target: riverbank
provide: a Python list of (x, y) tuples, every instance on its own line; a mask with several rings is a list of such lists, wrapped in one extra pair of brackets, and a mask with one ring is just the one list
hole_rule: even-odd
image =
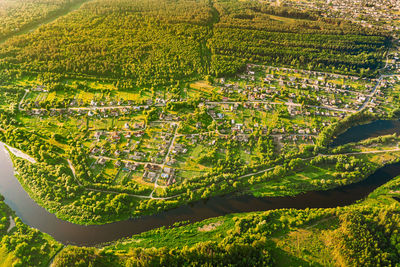
[[(141, 263), (145, 265), (155, 265), (162, 262), (172, 263), (176, 261), (180, 263), (206, 260), (204, 254), (208, 255), (212, 253), (213, 257), (210, 262), (215, 263), (222, 258), (224, 264), (230, 261), (222, 256), (228, 254), (230, 259), (238, 256), (234, 251), (242, 252), (235, 262), (245, 259), (247, 264), (255, 253), (255, 260), (262, 258), (255, 252), (259, 251), (276, 266), (333, 266), (344, 261), (348, 263), (354, 261), (361, 262), (367, 260), (371, 262), (384, 260), (388, 263), (397, 263), (396, 242), (385, 242), (385, 240), (395, 240), (397, 233), (397, 227), (392, 225), (399, 223), (400, 205), (393, 199), (378, 200), (373, 198), (374, 203), (366, 201), (349, 206), (327, 209), (307, 209), (303, 210), (285, 209), (257, 212), (234, 214), (214, 218), (191, 224), (181, 223), (169, 228), (156, 229), (115, 242), (106, 247), (96, 248), (86, 248), (68, 247), (59, 254), (54, 261), (55, 265), (67, 262), (72, 265), (76, 260), (80, 260), (82, 255), (92, 255), (84, 258), (86, 264), (103, 262), (124, 264), (128, 263)], [(372, 254), (365, 255), (362, 250), (366, 247), (371, 247)], [(361, 244), (362, 249), (349, 245), (349, 241)], [(360, 240), (360, 236), (372, 236), (371, 239)], [(208, 251), (200, 256), (195, 253), (199, 251)], [(355, 256), (347, 258), (349, 251)], [(383, 257), (375, 258), (375, 253)], [(102, 252), (102, 257), (95, 256)], [(267, 265), (264, 261), (260, 266)], [(146, 255), (145, 261), (141, 255)]]
[(10, 152), (16, 157), (19, 158), (24, 159), (28, 161), (33, 164), (35, 164), (37, 161), (32, 157), (28, 155), (20, 150), (10, 146), (2, 142), (0, 142), (0, 146), (3, 146), (4, 149), (7, 148), (7, 153)]
[(361, 141), (370, 138), (387, 135), (394, 134), (392, 133), (400, 134), (400, 120), (388, 120), (381, 119), (379, 120), (371, 121), (369, 120), (359, 124), (355, 125), (349, 129), (347, 129), (342, 132), (331, 142), (330, 147), (336, 147), (340, 145)]
[[(198, 202), (151, 216), (145, 216), (140, 218), (102, 225), (83, 226), (74, 224), (61, 220), (41, 207), (31, 199), (14, 176), (10, 159), (4, 160), (7, 155), (1, 152), (2, 163), (8, 162), (8, 167), (3, 165), (2, 169), (9, 175), (0, 180), (0, 189), (5, 196), (6, 200), (24, 222), (29, 225), (51, 235), (57, 240), (65, 244), (92, 245), (108, 242), (164, 226), (171, 226), (180, 221), (187, 221), (194, 222), (203, 220), (211, 217), (215, 217), (232, 213), (258, 211), (286, 208), (295, 208), (299, 209), (310, 208), (327, 208), (351, 204), (365, 197), (371, 191), (396, 175), (400, 170), (400, 164), (385, 167), (362, 182), (326, 191), (310, 192), (292, 197), (257, 198), (248, 196), (243, 196), (234, 198), (226, 197), (214, 197), (207, 200)], [(10, 186), (6, 189), (4, 185)], [(388, 169), (391, 174), (387, 174)]]

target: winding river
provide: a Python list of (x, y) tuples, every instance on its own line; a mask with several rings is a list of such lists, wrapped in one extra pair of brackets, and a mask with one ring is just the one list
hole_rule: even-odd
[[(310, 192), (291, 197), (274, 197), (256, 198), (251, 196), (229, 197), (214, 197), (206, 201), (201, 201), (155, 215), (98, 226), (86, 226), (78, 225), (59, 219), (34, 202), (24, 190), (14, 175), (12, 163), (6, 150), (0, 147), (0, 193), (5, 197), (5, 201), (25, 223), (44, 232), (49, 234), (62, 243), (86, 246), (107, 242), (163, 226), (169, 226), (176, 222), (188, 220), (194, 222), (213, 217), (239, 212), (262, 211), (283, 208), (295, 208), (299, 209), (310, 208), (330, 208), (348, 205), (365, 197), (375, 189), (396, 176), (400, 175), (400, 163), (388, 165), (378, 170), (363, 181), (331, 190)], [(351, 140), (359, 137), (359, 131), (366, 132), (365, 128), (352, 128), (346, 140)], [(384, 131), (398, 131), (397, 127), (399, 122), (393, 122), (394, 127)], [(375, 132), (371, 130), (369, 136), (374, 136)], [(367, 129), (374, 129), (375, 124), (371, 125)], [(377, 127), (377, 131), (382, 130)]]
[(383, 136), (396, 133), (400, 134), (400, 120), (378, 120), (373, 122), (352, 127), (343, 133), (338, 136), (330, 145), (333, 147), (353, 142), (357, 142), (363, 140), (373, 137)]

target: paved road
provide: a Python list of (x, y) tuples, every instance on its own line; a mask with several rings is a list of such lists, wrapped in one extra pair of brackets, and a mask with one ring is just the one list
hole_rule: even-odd
[[(172, 149), (175, 142), (175, 140), (177, 136), (178, 125), (175, 125), (175, 130), (173, 139), (171, 140), (169, 148), (167, 153), (161, 166), (161, 172), (162, 172), (164, 168), (168, 158), (170, 154)], [(160, 176), (160, 174), (158, 174), (154, 183), (154, 188), (150, 195), (150, 198), (154, 199), (153, 195), (156, 190), (157, 187), (159, 187), (158, 182), (158, 180)]]
[[(257, 101), (219, 101), (217, 102), (211, 101), (206, 102), (204, 103), (210, 105), (215, 104), (219, 105), (222, 104), (240, 104), (244, 103), (251, 104), (255, 104), (259, 103), (261, 104), (280, 105), (285, 105), (290, 106), (301, 107), (302, 105), (298, 103), (286, 102), (279, 102), (263, 101), (259, 101), (255, 100)], [(315, 108), (326, 109), (332, 111), (345, 112), (350, 113), (354, 113), (355, 111), (354, 110), (335, 108), (337, 107), (325, 106), (305, 105), (307, 107), (311, 107)]]
[(366, 108), (366, 107), (369, 103), (373, 96), (375, 95), (379, 85), (383, 79), (384, 75), (380, 76), (374, 88), (373, 89), (371, 94), (367, 96), (365, 101), (364, 102), (360, 107), (358, 110), (359, 111), (361, 111)]

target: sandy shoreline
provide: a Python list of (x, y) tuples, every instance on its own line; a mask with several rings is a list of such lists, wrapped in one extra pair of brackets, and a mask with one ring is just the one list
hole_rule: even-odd
[(0, 145), (3, 145), (5, 149), (6, 148), (15, 156), (19, 158), (21, 158), (27, 160), (33, 164), (37, 163), (36, 162), (36, 160), (32, 157), (26, 154), (20, 150), (12, 147), (2, 142), (0, 142)]

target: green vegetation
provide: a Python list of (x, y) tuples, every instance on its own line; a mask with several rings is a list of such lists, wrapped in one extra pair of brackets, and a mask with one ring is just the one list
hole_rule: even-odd
[[(332, 140), (350, 127), (374, 120), (400, 117), (400, 77), (392, 74), (398, 61), (396, 42), (387, 29), (327, 17), (315, 10), (293, 8), (263, 1), (219, 0), (165, 0), (19, 1), (6, 1), (0, 5), (0, 141), (22, 151), (11, 156), (20, 183), (35, 201), (58, 217), (79, 224), (101, 224), (157, 213), (203, 199), (226, 194), (249, 194), (260, 197), (291, 196), (306, 192), (326, 190), (359, 182), (387, 163), (398, 162), (400, 137), (395, 134), (332, 147)], [(174, 227), (156, 229), (98, 248), (65, 247), (54, 259), (54, 266), (289, 266), (294, 265), (393, 266), (400, 261), (398, 228), (400, 223), (398, 178), (375, 191), (369, 198), (351, 206), (332, 209), (281, 210), (224, 216), (192, 224), (178, 223)], [(8, 216), (16, 217), (0, 202), (0, 265), (45, 266), (61, 248), (60, 244), (15, 218), (15, 227), (8, 231)], [(45, 24), (30, 33), (23, 34), (41, 23)]]
[(69, 6), (83, 1), (73, 0), (13, 0), (5, 0), (0, 3), (0, 42), (6, 37), (12, 36), (14, 33), (18, 33), (25, 29), (27, 29), (31, 26), (39, 22), (65, 10)]
[[(36, 32), (10, 40), (7, 45), (0, 48), (0, 67), (9, 71), (1, 73), (4, 79), (24, 76), (28, 74), (37, 76), (46, 82), (58, 82), (64, 78), (77, 78), (120, 79), (122, 88), (131, 89), (144, 85), (154, 85), (174, 83), (179, 80), (197, 77), (207, 74), (222, 75), (231, 75), (243, 70), (247, 62), (333, 71), (348, 74), (372, 74), (381, 64), (381, 59), (390, 41), (383, 33), (336, 21), (316, 21), (313, 16), (294, 11), (275, 9), (270, 6), (254, 2), (193, 0), (169, 1), (153, 1), (99, 0), (89, 2), (76, 12), (42, 28)], [(288, 23), (273, 19), (269, 15), (278, 16), (295, 20)]]
[[(304, 266), (335, 265), (354, 266), (365, 265), (369, 266), (386, 265), (394, 265), (399, 261), (400, 253), (398, 246), (398, 232), (400, 213), (400, 204), (390, 196), (390, 187), (382, 186), (363, 202), (348, 207), (331, 209), (312, 209), (300, 210), (288, 209), (242, 214), (236, 214), (215, 218), (192, 224), (181, 223), (169, 228), (160, 228), (125, 239), (99, 249), (68, 247), (59, 254), (54, 262), (56, 266), (67, 266), (83, 262), (87, 264), (111, 264), (117, 266), (137, 265), (138, 266), (172, 264), (187, 265), (193, 262), (202, 267), (208, 264), (219, 265), (229, 262), (234, 266), (292, 266), (300, 264)], [(393, 179), (392, 184), (398, 184), (400, 177)], [(212, 259), (205, 256), (213, 254)], [(373, 201), (374, 207), (370, 206)]]
[(262, 64), (295, 66), (301, 68), (324, 70), (343, 73), (360, 74), (370, 74), (380, 65), (381, 57), (389, 40), (375, 31), (371, 31), (340, 21), (317, 20), (313, 14), (306, 14), (285, 8), (275, 8), (253, 1), (217, 1), (215, 6), (220, 15), (220, 21), (215, 26), (213, 37), (209, 41), (212, 53), (212, 69), (216, 76), (234, 74), (239, 70), (244, 68), (246, 63), (251, 62)]
[[(257, 1), (187, 0), (91, 0), (73, 12), (24, 35), (13, 35), (59, 14), (84, 1), (43, 1), (13, 2), (6, 0), (0, 7), (0, 39), (8, 40), (0, 45), (0, 140), (30, 156), (33, 160), (12, 156), (19, 181), (32, 198), (59, 218), (81, 224), (100, 224), (156, 213), (202, 199), (225, 194), (251, 194), (257, 196), (288, 196), (310, 191), (325, 190), (360, 181), (385, 164), (398, 161), (400, 140), (397, 134), (334, 147), (329, 146), (333, 138), (352, 126), (374, 120), (399, 117), (400, 79), (395, 76), (377, 76), (389, 70), (388, 65), (382, 70), (384, 58), (396, 60), (396, 55), (387, 50), (395, 45), (388, 31), (330, 18), (322, 18), (318, 12), (279, 6)], [(64, 248), (53, 261), (56, 266), (229, 265), (249, 266), (328, 265), (370, 266), (393, 265), (399, 261), (398, 239), (399, 207), (394, 198), (398, 194), (397, 179), (379, 189), (363, 202), (346, 208), (302, 210), (280, 210), (257, 213), (231, 215), (193, 224), (153, 230), (101, 248)], [(18, 218), (15, 227), (7, 232), (9, 211), (4, 208), (0, 256), (2, 264), (45, 266), (61, 247), (49, 237), (24, 225)]]
[(49, 262), (62, 247), (62, 246), (49, 236), (35, 229), (33, 229), (22, 223), (20, 219), (16, 217), (7, 205), (3, 201), (3, 197), (1, 197), (0, 206), (0, 235), (1, 239), (0, 244), (0, 266), (48, 266)]
[(15, 227), (8, 233), (3, 236), (1, 241), (0, 256), (3, 259), (8, 263), (12, 262), (12, 266), (48, 266), (49, 262), (62, 247), (63, 246), (49, 236), (36, 229), (31, 228), (22, 223), (20, 219), (16, 217), (15, 222)]
[[(371, 116), (373, 110), (355, 112), (369, 105), (371, 92), (389, 85), (377, 84), (375, 79), (313, 71), (247, 64), (251, 62), (275, 64), (269, 61), (248, 59), (243, 60), (237, 76), (217, 78), (213, 64), (215, 55), (212, 48), (225, 38), (213, 39), (221, 29), (234, 33), (241, 24), (229, 25), (238, 19), (237, 13), (249, 13), (255, 16), (284, 16), (289, 24), (299, 19), (309, 21), (304, 24), (311, 36), (316, 25), (326, 25), (325, 31), (316, 33), (316, 38), (306, 42), (320, 42), (324, 51), (331, 51), (322, 45), (342, 39), (333, 35), (354, 35), (352, 46), (361, 40), (373, 43), (368, 51), (381, 58), (387, 43), (386, 35), (345, 23), (341, 32), (337, 31), (336, 22), (327, 20), (317, 21), (314, 16), (267, 6), (261, 10), (259, 4), (238, 2), (232, 5), (232, 10), (225, 10), (226, 3), (205, 1), (164, 1), (112, 1), (100, 0), (87, 3), (78, 10), (30, 34), (13, 38), (0, 48), (4, 52), (0, 59), (3, 69), (4, 100), (0, 107), (3, 111), (0, 120), (0, 140), (27, 153), (39, 162), (34, 164), (18, 159), (13, 159), (21, 182), (33, 199), (61, 218), (81, 224), (99, 224), (158, 212), (202, 199), (227, 193), (248, 192), (257, 196), (276, 196), (293, 195), (311, 190), (326, 189), (359, 181), (384, 164), (383, 160), (370, 163), (371, 157), (361, 155), (347, 156), (326, 147), (334, 136), (352, 125), (371, 119), (388, 117), (392, 108), (388, 107)], [(269, 27), (268, 36), (281, 40), (285, 36), (297, 44), (300, 30), (292, 26), (279, 33), (273, 21), (262, 26)], [(320, 152), (339, 161), (351, 161), (351, 167), (343, 168), (335, 162), (316, 164), (315, 160)], [(347, 74), (359, 72), (353, 66), (351, 71), (339, 71)], [(302, 67), (295, 62), (282, 64)], [(342, 41), (331, 48), (345, 46)], [(254, 25), (249, 30), (262, 31)]]
[[(57, 81), (64, 77), (78, 78), (92, 76), (100, 78), (128, 79), (120, 85), (127, 90), (145, 84), (155, 85), (196, 75), (204, 72), (203, 59), (201, 52), (201, 46), (208, 34), (208, 28), (204, 26), (210, 17), (207, 1), (183, 1), (175, 2), (110, 0), (106, 1), (92, 1), (67, 17), (61, 18), (56, 23), (48, 25), (36, 32), (10, 41), (7, 45), (2, 47), (0, 64), (2, 68), (8, 66), (17, 69), (22, 75), (26, 73), (38, 75), (46, 81)], [(56, 40), (69, 40), (61, 43)], [(18, 59), (13, 57), (18, 55)]]

